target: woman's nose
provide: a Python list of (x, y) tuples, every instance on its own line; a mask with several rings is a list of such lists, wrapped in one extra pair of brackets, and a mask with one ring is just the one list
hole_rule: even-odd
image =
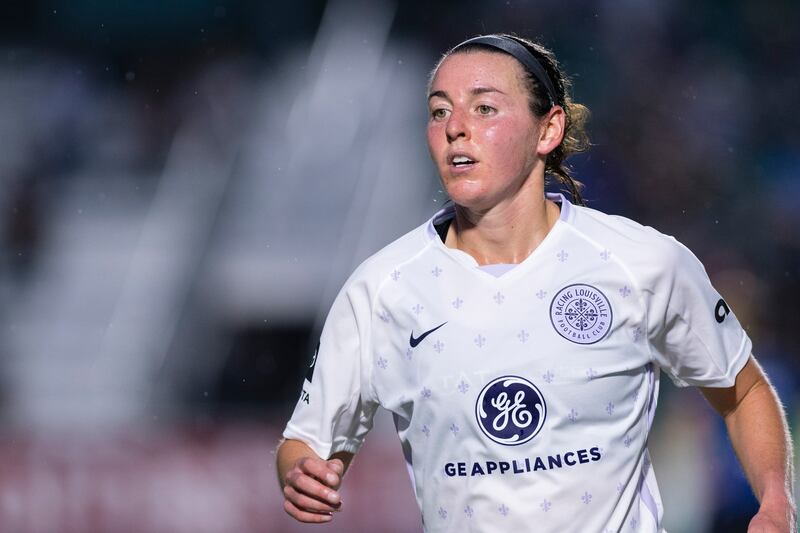
[(469, 138), (469, 128), (464, 116), (460, 111), (453, 110), (448, 119), (445, 132), (446, 131), (448, 142), (453, 142), (460, 138)]

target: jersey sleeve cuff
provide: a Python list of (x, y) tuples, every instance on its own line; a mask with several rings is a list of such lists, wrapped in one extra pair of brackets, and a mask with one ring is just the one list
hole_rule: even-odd
[(286, 427), (283, 433), (283, 437), (286, 439), (291, 439), (303, 442), (307, 445), (322, 459), (328, 459), (328, 458), (332, 452), (332, 443), (322, 441), (307, 433), (301, 430), (289, 422)]
[(722, 388), (732, 387), (735, 384), (736, 378), (748, 361), (752, 352), (752, 341), (746, 333), (743, 333), (743, 338), (738, 352), (729, 366), (726, 375), (716, 382), (703, 385), (707, 387)]
[(290, 421), (287, 425), (283, 433), (283, 438), (301, 441), (307, 445), (322, 459), (328, 460), (334, 453), (342, 451), (356, 454), (361, 447), (362, 441), (355, 439), (348, 439), (333, 443), (322, 441), (296, 427)]
[(735, 383), (736, 378), (749, 359), (752, 351), (752, 342), (748, 335), (743, 332), (742, 339), (738, 350), (735, 356), (733, 357), (724, 374), (714, 377), (706, 379), (688, 379), (684, 380), (669, 373), (669, 376), (677, 387), (681, 388), (690, 386), (716, 388), (725, 388), (732, 387)]

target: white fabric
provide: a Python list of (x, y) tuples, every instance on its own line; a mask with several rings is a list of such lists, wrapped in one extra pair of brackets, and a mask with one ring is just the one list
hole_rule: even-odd
[[(662, 504), (645, 446), (657, 400), (660, 370), (666, 371), (677, 383), (716, 387), (730, 387), (751, 352), (751, 342), (732, 313), (725, 314), (700, 262), (677, 240), (629, 220), (571, 204), (559, 194), (550, 197), (562, 204), (560, 219), (530, 257), (498, 278), (478, 268), (472, 256), (444, 247), (432, 224), (453, 216), (452, 206), (365, 261), (348, 280), (334, 303), (324, 328), (311, 382), (304, 381), (304, 392), (283, 436), (307, 442), (323, 459), (340, 450), (358, 451), (378, 405), (392, 412), (410, 468), (426, 531), (662, 532)], [(490, 412), (480, 423), (479, 398)], [(410, 341), (441, 325), (412, 348)], [(516, 376), (489, 387), (482, 398), (483, 389), (502, 376)], [(530, 440), (510, 446), (499, 441), (518, 438)], [(499, 428), (519, 430), (518, 434), (501, 434)], [(529, 436), (540, 421), (539, 432)]]

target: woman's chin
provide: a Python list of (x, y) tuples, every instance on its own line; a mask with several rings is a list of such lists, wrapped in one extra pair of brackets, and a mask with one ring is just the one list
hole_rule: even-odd
[(448, 192), (449, 197), (456, 205), (476, 212), (488, 210), (493, 205), (491, 199), (484, 194), (455, 194)]
[(466, 207), (477, 205), (484, 203), (487, 197), (487, 193), (485, 185), (479, 181), (468, 180), (462, 179), (449, 180), (444, 184), (449, 197), (457, 204)]
[(526, 179), (522, 177), (508, 179), (501, 177), (489, 177), (477, 174), (472, 176), (444, 176), (442, 182), (450, 198), (455, 204), (474, 211), (485, 211), (504, 201), (505, 198), (509, 199), (524, 186)]

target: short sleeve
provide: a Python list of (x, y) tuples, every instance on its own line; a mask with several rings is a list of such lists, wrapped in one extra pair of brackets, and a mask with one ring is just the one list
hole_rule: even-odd
[(654, 258), (647, 313), (648, 335), (652, 356), (657, 364), (666, 371), (678, 386), (723, 387), (733, 386), (737, 375), (747, 362), (752, 348), (752, 343), (728, 304), (714, 288), (701, 262), (683, 245), (671, 237), (663, 237)]
[(370, 311), (368, 294), (364, 283), (348, 281), (335, 300), (325, 322), (317, 349), (304, 379), (301, 395), (283, 434), (284, 438), (303, 441), (321, 457), (327, 460), (333, 453), (341, 451), (357, 452), (371, 427), (376, 405), (370, 398), (369, 374), (362, 363), (363, 355), (369, 344)]

